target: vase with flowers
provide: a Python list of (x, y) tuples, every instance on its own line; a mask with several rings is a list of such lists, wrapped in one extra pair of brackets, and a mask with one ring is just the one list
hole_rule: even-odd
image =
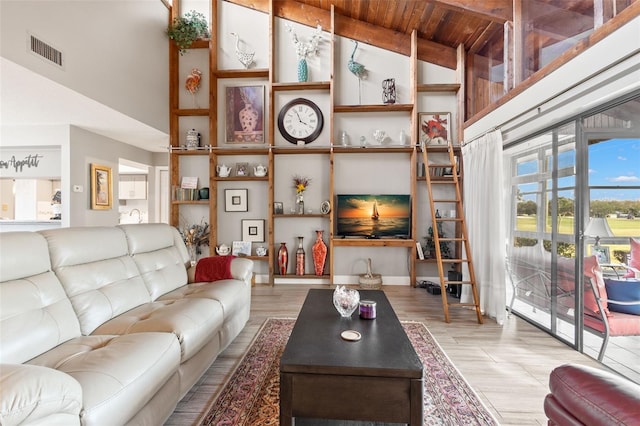
[(318, 46), (322, 39), (322, 28), (319, 24), (309, 40), (305, 42), (300, 40), (290, 24), (285, 24), (288, 32), (290, 33), (292, 41), (295, 47), (298, 61), (297, 77), (299, 82), (304, 82), (308, 81), (308, 72), (307, 59), (309, 56), (318, 54)]
[(202, 254), (201, 245), (209, 245), (209, 224), (203, 219), (200, 224), (185, 225), (179, 232), (180, 232), (188, 252), (190, 259), (191, 267), (196, 264), (198, 255)]
[(296, 214), (304, 214), (304, 192), (308, 187), (310, 183), (310, 179), (308, 178), (296, 175), (293, 179), (294, 184), (294, 188), (296, 192), (296, 197), (295, 201), (296, 207)]

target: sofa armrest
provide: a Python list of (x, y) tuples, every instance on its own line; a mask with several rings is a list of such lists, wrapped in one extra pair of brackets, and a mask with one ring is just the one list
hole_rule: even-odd
[(33, 423), (50, 424), (80, 425), (80, 412), (83, 406), (82, 401), (83, 395), (80, 383), (70, 375), (57, 370), (46, 367), (22, 364), (0, 364), (0, 387), (2, 391), (0, 395), (0, 423), (4, 426)]
[(253, 273), (254, 264), (252, 260), (240, 257), (232, 259), (230, 267), (231, 275), (236, 279), (241, 280), (245, 282), (250, 286)]
[[(555, 402), (583, 425), (610, 425), (614, 424), (627, 425), (635, 424), (640, 417), (640, 385), (613, 373), (591, 367), (573, 364), (567, 364), (556, 368), (551, 373), (549, 382), (552, 398), (548, 397), (549, 402)], [(552, 418), (559, 409), (545, 402), (545, 411), (551, 422), (558, 423), (557, 418)]]

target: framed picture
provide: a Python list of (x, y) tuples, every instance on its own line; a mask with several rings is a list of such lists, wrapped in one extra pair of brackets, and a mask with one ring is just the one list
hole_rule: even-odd
[(232, 252), (231, 254), (235, 256), (249, 256), (251, 255), (251, 251), (252, 243), (249, 241), (233, 241), (232, 244)]
[(274, 210), (274, 214), (282, 214), (284, 213), (283, 202), (274, 202), (273, 208)]
[(450, 140), (451, 134), (451, 113), (447, 112), (439, 113), (424, 112), (426, 113), (419, 113), (419, 138), (420, 142), (430, 146), (446, 146)]
[(598, 245), (590, 245), (590, 255), (596, 255), (598, 260), (599, 264), (610, 264), (610, 251), (609, 247)]
[(235, 173), (236, 177), (245, 177), (249, 176), (249, 172), (248, 163), (244, 162), (239, 162), (241, 163), (236, 163), (235, 169)]
[(95, 164), (91, 164), (90, 168), (91, 190), (91, 209), (99, 209), (104, 210), (113, 208), (113, 194), (112, 171), (110, 167)]
[(248, 189), (225, 189), (225, 212), (248, 212), (248, 204), (247, 200), (248, 196)]
[(252, 242), (265, 242), (264, 223), (266, 221), (259, 219), (245, 219), (241, 221), (242, 223), (242, 240)]
[(227, 86), (225, 92), (225, 143), (253, 143), (260, 144), (265, 142), (264, 133), (264, 107), (265, 91), (264, 86)]

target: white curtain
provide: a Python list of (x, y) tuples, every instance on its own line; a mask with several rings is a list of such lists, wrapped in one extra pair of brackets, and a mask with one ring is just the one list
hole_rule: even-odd
[[(462, 149), (464, 175), (463, 194), (465, 215), (472, 258), (480, 300), (480, 306), (483, 313), (496, 320), (498, 324), (504, 324), (506, 303), (505, 282), (505, 217), (503, 167), (502, 136), (500, 131), (496, 130), (466, 144)], [(473, 302), (470, 287), (464, 285), (461, 302)]]

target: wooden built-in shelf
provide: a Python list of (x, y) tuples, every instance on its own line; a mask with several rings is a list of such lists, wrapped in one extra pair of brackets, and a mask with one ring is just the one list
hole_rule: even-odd
[(268, 176), (260, 176), (262, 177), (254, 176), (231, 176), (227, 177), (213, 177), (213, 180), (218, 181), (266, 181), (268, 180)]
[(293, 274), (282, 275), (278, 274), (274, 274), (273, 277), (275, 279), (328, 279), (331, 277), (327, 274), (320, 275), (310, 274), (298, 275), (291, 273)]
[(219, 78), (269, 78), (269, 69), (265, 68), (266, 69), (236, 69), (220, 70), (214, 71), (215, 76)]
[(210, 39), (208, 38), (204, 39), (198, 39), (192, 42), (192, 43), (189, 47), (189, 49), (209, 49)]
[(177, 109), (173, 110), (173, 113), (178, 116), (209, 116), (209, 109), (203, 109), (201, 108), (197, 109), (193, 108), (195, 109)]
[(362, 153), (366, 152), (377, 153), (402, 153), (404, 152), (409, 153), (413, 151), (413, 146), (401, 145), (394, 146), (390, 145), (383, 145), (377, 146), (373, 145), (369, 145), (365, 146), (334, 146), (332, 150), (336, 153)]
[(208, 155), (210, 151), (210, 149), (206, 147), (201, 147), (194, 149), (188, 149), (181, 147), (175, 147), (173, 146), (169, 148), (171, 153), (173, 154), (180, 155)]
[(414, 106), (413, 104), (376, 104), (372, 105), (335, 105), (333, 109), (335, 113), (348, 113), (371, 112), (409, 112), (413, 110)]
[(274, 219), (281, 218), (328, 218), (331, 216), (328, 214), (315, 213), (311, 213), (309, 214), (274, 214), (273, 217)]
[(452, 84), (417, 84), (417, 92), (453, 92), (455, 93), (459, 91), (460, 87), (460, 83), (456, 83)]
[(267, 155), (272, 146), (259, 145), (261, 146), (242, 146), (220, 147), (212, 147), (212, 152), (214, 152), (218, 155)]
[(171, 203), (175, 205), (183, 204), (197, 204), (208, 205), (209, 203), (209, 199), (205, 199), (203, 200), (189, 200), (179, 201), (173, 200)]
[(274, 91), (304, 90), (330, 90), (330, 81), (320, 81), (318, 82), (295, 82), (277, 83), (273, 83), (272, 87)]
[(307, 145), (303, 146), (291, 145), (290, 147), (284, 146), (278, 146), (273, 148), (274, 154), (328, 154), (331, 149), (329, 146), (324, 146), (312, 147)]
[(347, 247), (362, 246), (389, 247), (411, 247), (415, 246), (415, 240), (411, 239), (403, 239), (381, 238), (377, 239), (373, 238), (371, 239), (365, 238), (333, 238), (333, 246), (343, 246)]

